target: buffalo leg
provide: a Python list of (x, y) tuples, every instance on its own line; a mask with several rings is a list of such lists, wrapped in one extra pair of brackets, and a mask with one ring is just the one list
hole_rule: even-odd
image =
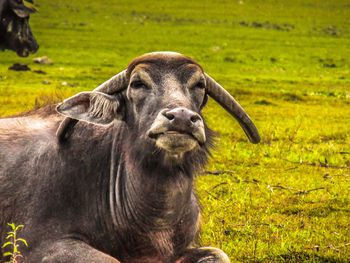
[(221, 250), (217, 248), (209, 247), (200, 247), (202, 248), (197, 248), (189, 249), (180, 259), (175, 262), (177, 263), (230, 263), (230, 261), (227, 255)]
[(120, 263), (119, 261), (112, 257), (92, 247), (86, 243), (78, 240), (68, 239), (56, 241), (48, 247), (40, 248), (37, 252), (30, 256), (25, 258), (26, 262), (30, 262), (36, 263), (40, 262), (45, 263), (87, 263), (85, 262), (94, 263)]

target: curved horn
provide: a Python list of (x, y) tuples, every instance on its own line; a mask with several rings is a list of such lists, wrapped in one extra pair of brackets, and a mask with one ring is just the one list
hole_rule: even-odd
[(213, 79), (209, 75), (205, 74), (206, 80), (206, 87), (208, 95), (214, 99), (217, 102), (237, 120), (249, 139), (253, 143), (260, 143), (260, 136), (257, 129), (248, 115), (237, 101), (220, 85)]
[(123, 71), (119, 73), (103, 83), (99, 86), (93, 90), (93, 92), (97, 91), (100, 92), (105, 93), (110, 95), (118, 92), (121, 90), (126, 89), (128, 85), (127, 70), (123, 70)]
[[(97, 91), (111, 95), (120, 91), (127, 88), (128, 85), (127, 70), (124, 70), (110, 79), (106, 81), (99, 86), (93, 90), (93, 92)], [(58, 128), (56, 132), (56, 136), (57, 136), (59, 142), (61, 143), (67, 140), (72, 133), (74, 127), (78, 122), (79, 121), (68, 117), (66, 117), (61, 123)]]

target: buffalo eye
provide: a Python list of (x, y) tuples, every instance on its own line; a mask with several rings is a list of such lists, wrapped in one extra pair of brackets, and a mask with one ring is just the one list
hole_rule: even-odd
[(199, 82), (195, 84), (192, 88), (195, 89), (205, 89), (205, 85), (204, 82), (200, 81)]
[(199, 81), (190, 87), (190, 90), (191, 96), (194, 101), (196, 105), (200, 106), (201, 109), (203, 107), (199, 105), (202, 105), (206, 103), (205, 88), (205, 82), (201, 80), (199, 80)]
[(134, 80), (136, 81), (132, 81), (130, 85), (131, 88), (134, 89), (148, 89), (148, 86), (143, 82), (139, 80)]

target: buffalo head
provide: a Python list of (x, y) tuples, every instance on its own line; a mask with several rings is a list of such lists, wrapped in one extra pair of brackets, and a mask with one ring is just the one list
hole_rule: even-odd
[(127, 125), (132, 127), (131, 131), (136, 131), (135, 143), (146, 143), (154, 146), (155, 150), (163, 151), (172, 156), (180, 157), (185, 153), (201, 147), (207, 143), (209, 130), (205, 124), (201, 112), (207, 101), (208, 95), (214, 99), (232, 115), (236, 118), (251, 142), (256, 143), (260, 141), (258, 131), (246, 113), (230, 94), (209, 76), (205, 73), (200, 65), (190, 58), (180, 54), (171, 52), (157, 52), (147, 54), (133, 60), (126, 69), (91, 92), (82, 92), (66, 100), (57, 107), (58, 112), (77, 120), (81, 120), (101, 125), (106, 125), (117, 119), (125, 121)]
[(18, 56), (26, 57), (31, 53), (35, 53), (39, 47), (36, 40), (33, 35), (29, 23), (29, 15), (37, 10), (33, 7), (29, 7), (24, 5), (23, 0), (0, 0), (0, 50), (8, 49), (12, 50), (16, 52)]

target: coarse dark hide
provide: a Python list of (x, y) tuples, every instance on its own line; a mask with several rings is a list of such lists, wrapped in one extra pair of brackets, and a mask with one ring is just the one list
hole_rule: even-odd
[[(145, 55), (132, 61), (127, 69), (104, 83), (92, 92), (82, 92), (66, 100), (57, 107), (58, 114), (52, 107), (40, 109), (24, 116), (0, 119), (0, 240), (4, 241), (8, 231), (7, 222), (25, 225), (19, 236), (27, 240), (29, 247), (20, 247), (26, 263), (49, 262), (129, 262), (143, 263), (229, 262), (227, 255), (219, 249), (207, 247), (194, 247), (199, 231), (199, 208), (193, 188), (194, 177), (206, 164), (212, 141), (212, 133), (205, 123), (201, 111), (210, 95), (236, 118), (252, 142), (257, 143), (260, 139), (256, 129), (247, 115), (239, 105), (223, 88), (207, 75), (195, 61), (178, 53), (166, 52), (157, 52)], [(1, 263), (10, 259), (2, 258)]]
[(35, 53), (39, 47), (35, 38), (31, 30), (29, 23), (29, 17), (31, 13), (36, 12), (36, 9), (33, 7), (25, 6), (22, 0), (0, 0), (0, 50), (10, 49), (16, 52), (18, 56), (25, 57), (29, 55), (29, 53)]

